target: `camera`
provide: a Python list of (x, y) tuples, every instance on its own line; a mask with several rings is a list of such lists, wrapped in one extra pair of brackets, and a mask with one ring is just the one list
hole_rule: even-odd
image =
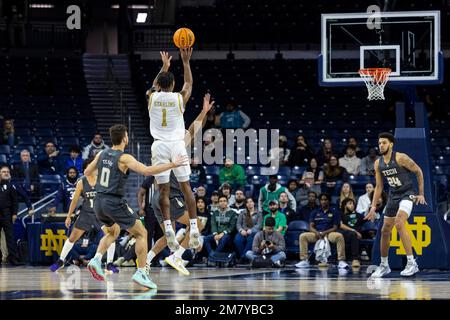
[(271, 245), (271, 241), (267, 240), (266, 239), (265, 243), (267, 246)]

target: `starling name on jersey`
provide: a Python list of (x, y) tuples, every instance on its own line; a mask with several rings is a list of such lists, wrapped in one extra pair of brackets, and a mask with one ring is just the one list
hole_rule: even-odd
[(391, 169), (384, 170), (382, 171), (384, 175), (384, 176), (388, 176), (396, 174), (398, 174), (397, 170), (395, 169), (397, 168), (393, 168)]

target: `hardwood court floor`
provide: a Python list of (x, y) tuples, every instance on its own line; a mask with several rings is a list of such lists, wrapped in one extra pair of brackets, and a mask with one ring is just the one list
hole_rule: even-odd
[(262, 300), (298, 300), (337, 299), (354, 300), (366, 299), (370, 300), (387, 299), (450, 299), (450, 272), (436, 271), (423, 271), (413, 278), (400, 278), (399, 271), (394, 271), (385, 279), (369, 280), (364, 267), (359, 270), (350, 270), (346, 273), (338, 271), (334, 265), (324, 269), (312, 268), (300, 271), (290, 267), (279, 269), (265, 269), (251, 270), (244, 268), (221, 269), (215, 268), (190, 268), (191, 275), (186, 277), (170, 268), (152, 268), (151, 278), (159, 285), (157, 290), (146, 290), (130, 281), (135, 268), (122, 268), (119, 274), (108, 276), (108, 281), (102, 282), (94, 280), (85, 268), (67, 267), (54, 274), (45, 267), (4, 267), (0, 268), (0, 300), (19, 299), (49, 299), (53, 300), (66, 299), (161, 299), (212, 300), (216, 299), (245, 300), (257, 299)]

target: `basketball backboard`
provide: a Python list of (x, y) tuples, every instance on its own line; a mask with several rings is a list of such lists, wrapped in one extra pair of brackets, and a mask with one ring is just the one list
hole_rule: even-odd
[(442, 82), (443, 58), (440, 46), (440, 11), (380, 12), (374, 12), (368, 13), (354, 13), (322, 14), (321, 19), (321, 54), (319, 58), (319, 77), (320, 85), (327, 86), (360, 85), (365, 84), (358, 73), (358, 69), (387, 67), (393, 69), (389, 80), (390, 84), (434, 84)]

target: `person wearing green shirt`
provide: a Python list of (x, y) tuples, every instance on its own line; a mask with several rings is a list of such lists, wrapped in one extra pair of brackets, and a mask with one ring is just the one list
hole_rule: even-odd
[(219, 172), (219, 180), (220, 184), (226, 183), (226, 182), (230, 184), (233, 190), (244, 188), (246, 181), (246, 177), (244, 168), (238, 164), (234, 164), (233, 160), (229, 158), (226, 158), (223, 168)]
[(269, 217), (273, 217), (275, 220), (275, 231), (279, 232), (284, 236), (287, 230), (287, 220), (285, 215), (278, 210), (279, 206), (278, 201), (276, 200), (270, 200), (269, 203), (269, 209), (270, 213), (264, 216), (263, 225), (264, 227), (265, 225), (266, 219)]

